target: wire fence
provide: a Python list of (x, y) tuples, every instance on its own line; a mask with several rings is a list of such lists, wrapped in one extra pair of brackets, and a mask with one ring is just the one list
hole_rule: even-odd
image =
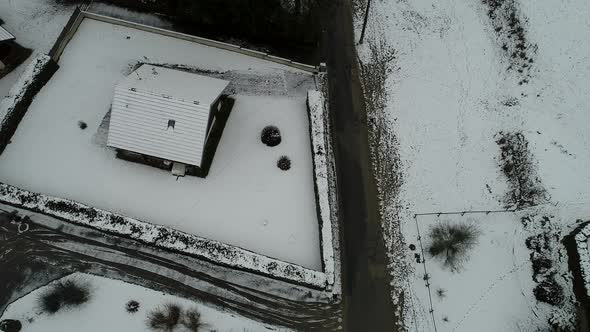
[(486, 215), (498, 213), (514, 213), (520, 210), (515, 208), (516, 209), (490, 210), (469, 210), (461, 211), (439, 212), (435, 212), (417, 213), (413, 215), (415, 221), (417, 233), (417, 238), (420, 248), (421, 257), (420, 258), (420, 263), (422, 264), (424, 273), (423, 278), (428, 291), (429, 301), (429, 312), (431, 316), (434, 331), (437, 332), (436, 319), (434, 313), (435, 311), (432, 298), (432, 293), (430, 279), (426, 263), (424, 245), (422, 241), (422, 237), (418, 220), (418, 216), (436, 216), (438, 217), (442, 215), (458, 215), (463, 216), (469, 214), (484, 214)]

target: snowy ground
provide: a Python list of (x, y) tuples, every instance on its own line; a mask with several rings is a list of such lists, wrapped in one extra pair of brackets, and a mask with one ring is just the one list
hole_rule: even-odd
[[(105, 145), (108, 120), (104, 120), (109, 109), (115, 83), (130, 71), (130, 67), (140, 61), (185, 65), (208, 70), (242, 72), (249, 78), (282, 77), (283, 90), (287, 90), (293, 78), (305, 86), (313, 77), (277, 64), (172, 38), (87, 19), (82, 24), (60, 59), (60, 69), (37, 96), (20, 125), (10, 144), (0, 158), (0, 180), (25, 189), (70, 199), (146, 221), (166, 225), (189, 233), (216, 240), (313, 269), (321, 269), (320, 252), (305, 94), (295, 95), (284, 93), (265, 95), (263, 91), (235, 87), (236, 101), (207, 178), (186, 177), (177, 179), (168, 172), (116, 159), (114, 151)], [(278, 125), (284, 140), (278, 147), (268, 148), (259, 141), (260, 130), (267, 124)], [(289, 155), (293, 167), (285, 173), (276, 167), (276, 160), (282, 155)], [(89, 125), (83, 132), (76, 123), (81, 120)]]
[[(501, 1), (509, 17), (512, 11), (518, 22), (512, 26), (498, 14), (494, 19), (488, 16), (489, 5), (481, 1), (373, 1), (366, 42), (358, 47), (362, 63), (371, 63), (371, 44), (383, 54), (388, 50), (396, 50), (386, 84), (387, 102), (386, 111), (396, 137), (403, 181), (397, 203), (402, 232), (407, 244), (416, 242), (414, 213), (502, 209), (507, 206), (506, 195), (511, 189), (499, 165), (500, 150), (495, 138), (498, 132), (521, 132), (527, 140), (532, 162), (532, 175), (546, 194), (539, 207), (521, 212), (517, 217), (511, 214), (473, 218), (483, 229), (480, 241), (463, 272), (452, 274), (437, 266), (430, 256), (426, 257), (432, 284), (447, 288), (448, 297), (442, 301), (432, 298), (438, 331), (535, 331), (540, 325), (557, 316), (567, 325), (567, 314), (573, 312), (571, 282), (561, 247), (556, 248), (553, 269), (565, 291), (563, 310), (537, 301), (532, 295), (532, 268), (523, 236), (530, 236), (546, 232), (562, 237), (571, 230), (577, 219), (589, 220), (590, 214), (590, 174), (586, 168), (590, 163), (590, 137), (587, 127), (590, 122), (590, 69), (588, 65), (590, 20), (590, 5), (585, 0), (571, 0), (564, 3), (525, 0)], [(414, 271), (407, 284), (412, 297), (410, 310), (406, 315), (407, 327), (417, 331), (432, 330), (429, 299), (424, 286), (422, 266), (413, 264)], [(508, 32), (523, 27), (523, 53), (509, 54), (520, 46), (516, 35)], [(550, 218), (550, 227), (534, 219), (542, 216)], [(426, 230), (433, 219), (418, 217)], [(535, 221), (523, 227), (522, 216), (530, 216)], [(396, 229), (398, 221), (391, 218), (389, 227)], [(404, 280), (393, 280), (394, 285), (404, 284)], [(448, 324), (442, 320), (444, 314), (449, 317)], [(491, 266), (479, 266), (487, 261)], [(536, 324), (529, 324), (534, 316)]]
[(32, 56), (9, 74), (0, 80), (0, 98), (7, 96), (11, 87), (22, 73), (31, 59), (34, 59), (36, 55), (43, 53), (47, 53), (51, 48), (76, 7), (74, 6), (57, 5), (55, 0), (4, 0), (0, 2), (0, 18), (6, 23), (2, 26), (12, 33), (16, 38), (16, 42), (25, 47), (33, 49)]
[[(99, 331), (122, 331), (131, 332), (148, 331), (147, 316), (151, 311), (168, 303), (178, 304), (185, 310), (195, 308), (201, 313), (202, 320), (206, 325), (203, 331), (288, 331), (277, 327), (268, 326), (235, 314), (192, 301), (124, 282), (86, 274), (76, 273), (65, 278), (79, 281), (91, 285), (91, 296), (89, 301), (76, 308), (65, 308), (52, 315), (42, 312), (37, 305), (38, 298), (46, 290), (47, 286), (38, 289), (9, 305), (1, 319), (19, 319), (23, 325), (23, 331), (31, 332), (40, 331), (58, 331), (63, 332), (84, 330), (88, 332)], [(128, 313), (124, 307), (129, 300), (134, 300), (140, 303), (139, 310), (135, 313)], [(188, 331), (179, 326), (173, 331)]]

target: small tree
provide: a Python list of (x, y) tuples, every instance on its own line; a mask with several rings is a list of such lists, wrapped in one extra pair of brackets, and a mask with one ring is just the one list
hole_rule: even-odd
[(39, 300), (40, 307), (45, 311), (52, 314), (64, 307), (71, 307), (80, 305), (88, 301), (90, 297), (90, 292), (88, 284), (81, 283), (75, 280), (66, 280), (64, 281), (60, 281), (49, 288), (49, 290), (42, 294)]
[(282, 156), (278, 159), (277, 163), (277, 167), (282, 170), (285, 171), (289, 170), (291, 167), (291, 160), (286, 156)]
[(432, 256), (442, 258), (444, 266), (448, 267), (452, 270), (458, 270), (461, 264), (466, 257), (469, 250), (477, 244), (477, 239), (480, 233), (476, 226), (469, 224), (462, 223), (458, 224), (449, 224), (448, 222), (436, 225), (431, 228), (429, 235), (431, 243), (427, 250)]
[(198, 332), (199, 331), (206, 325), (202, 321), (200, 312), (195, 308), (186, 311), (183, 318), (182, 322), (181, 322), (184, 327), (190, 331), (194, 332)]
[(151, 328), (157, 330), (171, 332), (178, 324), (180, 319), (181, 313), (181, 309), (179, 305), (171, 303), (167, 303), (163, 308), (159, 308), (151, 312), (148, 317), (148, 323)]
[(279, 129), (275, 126), (269, 125), (271, 126), (267, 126), (262, 130), (261, 135), (261, 141), (266, 145), (270, 147), (272, 147), (276, 146), (281, 143), (282, 139), (281, 140), (281, 135)]

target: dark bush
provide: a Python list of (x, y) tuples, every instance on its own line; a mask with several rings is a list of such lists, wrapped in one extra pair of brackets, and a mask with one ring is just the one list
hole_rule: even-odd
[(499, 161), (501, 168), (508, 181), (509, 190), (505, 198), (505, 208), (519, 208), (534, 206), (548, 201), (548, 195), (536, 172), (536, 163), (534, 157), (529, 148), (529, 143), (525, 136), (519, 132), (499, 132), (496, 136), (496, 142), (500, 148), (501, 153)]
[(151, 312), (148, 317), (148, 323), (151, 328), (157, 330), (166, 331), (170, 332), (178, 325), (180, 318), (181, 313), (181, 309), (179, 305), (170, 303), (161, 308), (157, 309)]
[(40, 296), (39, 303), (42, 310), (52, 314), (64, 307), (71, 307), (80, 305), (88, 301), (90, 297), (90, 293), (89, 286), (78, 282), (74, 280), (67, 280), (65, 281), (61, 281), (50, 287), (50, 289)]
[(267, 126), (262, 130), (261, 137), (261, 141), (268, 146), (273, 147), (278, 145), (282, 142), (281, 135), (279, 129), (275, 126)]
[(533, 269), (533, 279), (536, 280), (539, 275), (542, 275), (546, 273), (551, 269), (552, 265), (552, 261), (549, 259), (545, 257), (538, 255), (536, 255), (531, 258)]
[(291, 167), (291, 163), (290, 159), (286, 156), (281, 156), (277, 162), (277, 167), (282, 170), (285, 171), (290, 169)]
[(5, 320), (0, 321), (0, 331), (7, 332), (17, 332), (21, 331), (22, 327), (22, 323), (18, 320), (7, 319)]
[(476, 245), (479, 234), (479, 230), (474, 225), (462, 223), (457, 224), (441, 223), (431, 228), (429, 235), (431, 243), (428, 249), (429, 253), (434, 257), (442, 257), (444, 265), (451, 268), (451, 270), (457, 270), (462, 262), (466, 257), (469, 250)]
[(185, 312), (182, 322), (182, 324), (185, 328), (189, 330), (189, 331), (196, 332), (200, 331), (205, 325), (202, 321), (200, 312), (195, 308), (194, 308)]
[(557, 283), (552, 275), (551, 275), (541, 282), (534, 288), (533, 292), (537, 300), (543, 302), (553, 305), (560, 305), (564, 299), (563, 288)]
[(78, 121), (78, 124), (79, 128), (83, 130), (87, 128), (87, 124), (83, 121)]
[(126, 303), (126, 311), (130, 313), (136, 313), (139, 309), (140, 305), (138, 301), (132, 300), (131, 300)]

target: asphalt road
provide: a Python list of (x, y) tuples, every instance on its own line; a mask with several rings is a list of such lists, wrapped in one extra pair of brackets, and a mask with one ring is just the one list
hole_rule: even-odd
[(396, 331), (394, 316), (394, 307), (390, 298), (390, 288), (386, 270), (385, 250), (378, 213), (377, 196), (371, 165), (366, 122), (366, 116), (358, 72), (357, 59), (354, 41), (350, 0), (333, 0), (333, 6), (324, 19), (329, 22), (323, 38), (323, 49), (324, 57), (327, 61), (330, 99), (330, 108), (334, 138), (334, 151), (336, 160), (343, 253), (343, 274), (344, 327), (346, 331)]

